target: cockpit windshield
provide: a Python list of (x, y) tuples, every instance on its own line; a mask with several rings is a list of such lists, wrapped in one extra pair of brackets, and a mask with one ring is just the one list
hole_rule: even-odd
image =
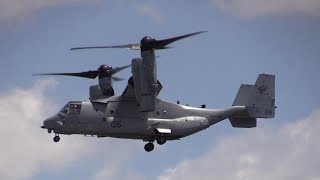
[(60, 112), (68, 114), (80, 114), (82, 103), (81, 101), (72, 101), (68, 103), (67, 103), (61, 110)]

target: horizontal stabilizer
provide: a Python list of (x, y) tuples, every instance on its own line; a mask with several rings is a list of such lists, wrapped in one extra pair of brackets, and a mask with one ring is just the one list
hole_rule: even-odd
[(275, 114), (275, 76), (267, 74), (260, 74), (257, 79), (255, 85), (242, 84), (240, 87), (232, 106), (245, 106), (245, 111), (239, 112), (229, 117), (230, 122), (233, 127), (246, 128), (251, 128), (257, 126), (257, 118), (274, 118)]
[(252, 128), (257, 126), (257, 122), (256, 118), (229, 118), (230, 121), (233, 127), (246, 128)]

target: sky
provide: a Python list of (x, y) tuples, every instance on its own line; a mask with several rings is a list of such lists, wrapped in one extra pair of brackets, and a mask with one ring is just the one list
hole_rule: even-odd
[[(320, 144), (318, 140), (320, 133), (320, 70), (320, 0), (280, 0), (276, 1), (256, 0), (184, 0), (173, 1), (101, 0), (0, 0), (0, 141), (1, 145), (0, 162), (0, 179), (16, 180), (45, 179), (87, 179), (91, 180), (114, 179), (156, 179), (160, 180), (183, 179), (210, 179), (243, 180), (269, 179), (280, 180), (320, 180), (320, 156)], [(157, 51), (158, 61), (158, 77), (164, 87), (159, 96), (165, 100), (199, 107), (204, 103), (209, 108), (222, 108), (231, 106), (240, 84), (253, 84), (260, 73), (276, 74), (276, 117), (272, 119), (259, 119), (257, 128), (249, 129), (232, 128), (228, 119), (196, 134), (177, 141), (171, 141), (162, 146), (156, 145), (154, 151), (148, 153), (143, 150), (143, 141), (106, 138), (85, 137), (78, 135), (62, 135), (59, 144), (52, 141), (53, 135), (40, 128), (44, 119), (54, 114), (70, 100), (88, 100), (88, 86), (97, 84), (97, 80), (66, 77), (33, 77), (33, 73), (58, 72), (73, 72), (95, 70), (103, 63), (115, 67), (130, 64), (132, 58), (141, 56), (139, 52), (122, 49), (111, 50), (69, 51), (71, 47), (97, 45), (112, 45), (136, 43), (145, 35), (160, 39), (194, 32), (202, 30), (209, 32), (173, 43), (172, 49)], [(126, 85), (126, 81), (114, 83), (116, 93), (121, 94)], [(125, 70), (118, 74), (124, 78), (130, 78), (130, 70)]]

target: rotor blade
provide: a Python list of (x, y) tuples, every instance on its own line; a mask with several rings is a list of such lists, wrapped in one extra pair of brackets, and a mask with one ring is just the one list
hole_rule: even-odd
[(125, 48), (135, 50), (140, 50), (140, 44), (130, 44), (126, 45), (122, 45), (108, 46), (100, 46), (84, 47), (80, 47), (72, 48), (69, 50), (74, 50), (89, 49), (96, 49), (111, 48)]
[(100, 72), (98, 71), (87, 71), (87, 72), (71, 73), (49, 73), (35, 74), (32, 75), (52, 75), (67, 76), (73, 76), (87, 78), (94, 79), (98, 76)]
[(112, 80), (115, 81), (121, 81), (126, 79), (123, 78), (112, 76)]
[(110, 75), (112, 75), (118, 72), (127, 68), (131, 66), (132, 65), (127, 65), (125, 66), (113, 68), (109, 70)]
[(168, 45), (174, 42), (182, 39), (185, 38), (199, 34), (207, 32), (208, 31), (200, 31), (198, 32), (197, 32), (189, 34), (184, 35), (171, 38), (167, 39), (160, 40), (156, 40), (154, 43), (154, 49), (166, 49), (170, 47), (165, 47)]

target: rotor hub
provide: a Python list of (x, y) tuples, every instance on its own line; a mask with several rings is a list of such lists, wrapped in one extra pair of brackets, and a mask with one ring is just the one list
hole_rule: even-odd
[(109, 70), (113, 68), (105, 64), (104, 64), (102, 65), (97, 69), (100, 71), (99, 75), (99, 79), (100, 78), (106, 77), (111, 75), (109, 75)]
[(104, 64), (102, 65), (97, 69), (100, 71), (106, 71), (112, 68), (108, 66), (109, 65)]
[(140, 42), (141, 46), (141, 50), (149, 50), (154, 48), (154, 45), (155, 39), (150, 38), (152, 37), (146, 36), (142, 38)]

